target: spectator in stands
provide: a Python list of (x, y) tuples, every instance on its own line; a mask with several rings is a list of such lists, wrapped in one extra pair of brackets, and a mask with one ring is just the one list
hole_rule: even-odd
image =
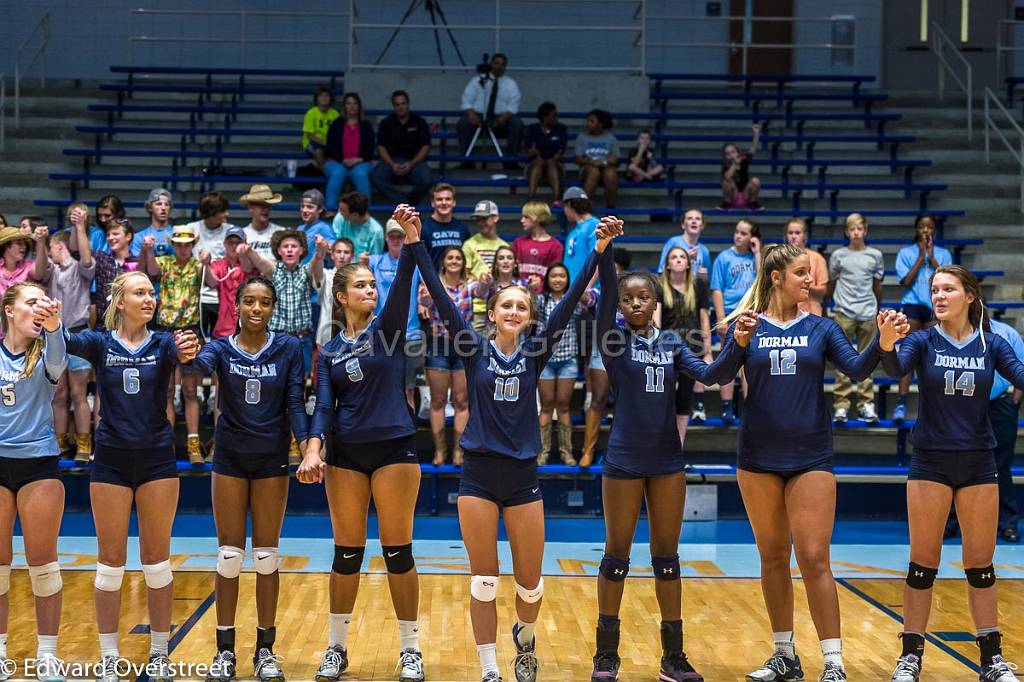
[(316, 89), (313, 100), (314, 104), (304, 115), (302, 127), (302, 149), (313, 158), (318, 169), (322, 170), (325, 161), (324, 152), (327, 142), (327, 132), (331, 125), (340, 115), (333, 105), (334, 101), (334, 94), (328, 86), (321, 86)]
[[(953, 264), (952, 254), (944, 248), (935, 245), (934, 240), (936, 225), (933, 215), (922, 214), (915, 221), (915, 243), (898, 251), (895, 264), (896, 274), (904, 288), (901, 304), (902, 311), (906, 316), (910, 325), (911, 332), (933, 326), (936, 322), (932, 309), (931, 296), (931, 276), (939, 266)], [(893, 413), (893, 421), (903, 422), (906, 417), (906, 403), (912, 378), (912, 373), (900, 378), (898, 401)]]
[[(106, 229), (113, 219), (123, 219), (126, 215), (122, 201), (115, 195), (106, 195), (97, 202), (95, 211), (96, 225), (89, 228), (89, 238), (93, 253), (107, 250)], [(135, 252), (136, 257), (139, 252)]]
[(7, 227), (7, 223), (6, 218), (3, 214), (0, 214), (0, 228), (5, 227)]
[(563, 255), (563, 245), (547, 233), (547, 227), (554, 218), (547, 204), (542, 202), (531, 201), (522, 206), (521, 224), (525, 233), (513, 241), (512, 245), (522, 276), (526, 278), (533, 291), (538, 294), (542, 292), (548, 268), (553, 265), (562, 261)]
[(468, 228), (461, 220), (455, 219), (453, 213), (456, 200), (455, 188), (451, 185), (446, 183), (438, 183), (431, 188), (431, 205), (433, 209), (431, 215), (422, 218), (422, 226), (421, 239), (439, 270), (444, 249), (449, 246), (457, 246), (461, 247), (470, 236)]
[[(198, 208), (201, 219), (187, 224), (188, 228), (198, 236), (194, 249), (198, 255), (204, 252), (210, 254), (211, 262), (225, 257), (225, 234), (233, 226), (229, 222), (229, 203), (227, 197), (220, 192), (206, 192), (200, 198)], [(204, 276), (200, 298), (201, 319), (200, 326), (204, 336), (209, 337), (217, 322), (219, 315), (219, 299), (217, 286), (207, 286)], [(234, 299), (230, 299), (228, 305), (234, 305)], [(207, 267), (211, 264), (205, 263)]]
[(789, 220), (786, 226), (786, 239), (789, 244), (801, 249), (806, 253), (809, 259), (812, 282), (809, 289), (807, 302), (798, 304), (799, 311), (805, 311), (818, 316), (823, 315), (822, 300), (827, 291), (829, 278), (828, 265), (824, 257), (817, 250), (807, 248), (808, 234), (808, 224), (803, 218), (795, 217)]
[(585, 119), (586, 132), (577, 136), (575, 142), (575, 160), (580, 169), (580, 180), (587, 195), (592, 195), (599, 185), (603, 186), (605, 195), (605, 205), (611, 209), (616, 205), (619, 181), (617, 170), (620, 154), (619, 144), (614, 134), (609, 132), (613, 126), (612, 116), (606, 111), (594, 108)]
[(335, 311), (336, 303), (332, 297), (333, 275), (339, 269), (352, 262), (355, 251), (353, 242), (347, 238), (339, 238), (333, 242), (330, 253), (334, 271), (325, 271), (318, 293), (321, 307), (315, 342), (318, 349), (328, 342), (341, 329), (340, 322), (335, 320)]
[[(884, 274), (883, 258), (881, 252), (865, 244), (868, 227), (866, 219), (857, 212), (847, 216), (845, 227), (848, 245), (833, 252), (829, 260), (829, 280), (827, 298), (834, 300), (833, 316), (847, 338), (855, 338), (857, 348), (862, 351), (872, 342), (876, 331), (876, 318), (882, 297), (882, 281)], [(834, 390), (834, 422), (843, 423), (847, 421), (854, 388), (849, 378), (837, 372)], [(859, 418), (870, 423), (877, 423), (878, 419), (874, 406), (873, 379), (869, 377), (858, 384), (856, 391), (859, 396)]]
[[(514, 252), (509, 246), (503, 245), (496, 250), (492, 267), (481, 275), (472, 286), (472, 291), (474, 298), (474, 311), (477, 307), (477, 301), (482, 301), (485, 308), (491, 297), (509, 286), (527, 286), (527, 281), (521, 277)], [(485, 316), (482, 329), (485, 330), (493, 326), (493, 322), (489, 321)]]
[(632, 180), (637, 183), (659, 181), (663, 179), (665, 168), (655, 156), (650, 130), (641, 130), (637, 136), (636, 142), (637, 146), (630, 155), (627, 168), (627, 172)]
[(538, 107), (537, 116), (539, 122), (526, 127), (524, 137), (524, 146), (528, 160), (526, 171), (528, 183), (528, 201), (535, 201), (539, 185), (542, 177), (546, 179), (552, 191), (554, 205), (560, 205), (561, 179), (564, 172), (564, 156), (568, 140), (568, 132), (566, 126), (558, 121), (557, 107), (552, 102), (544, 102)]
[[(519, 152), (524, 125), (517, 115), (522, 95), (517, 84), (506, 72), (508, 60), (505, 54), (495, 53), (490, 61), (490, 73), (473, 75), (463, 90), (460, 107), (464, 113), (456, 126), (461, 152), (468, 155), (470, 143), (476, 131), (480, 128), (482, 137), (487, 135), (481, 128), (485, 124), (499, 137), (507, 137), (509, 143), (503, 154), (514, 156)], [(513, 162), (506, 162), (505, 167), (510, 169), (518, 166)], [(466, 162), (465, 166), (472, 167), (472, 162)]]
[[(33, 243), (33, 238), (45, 240), (48, 230), (45, 226), (38, 226), (32, 234), (27, 234), (19, 228), (9, 227), (0, 228), (0, 285), (0, 299), (10, 287), (29, 278), (34, 270), (35, 262), (28, 258), (28, 252)], [(40, 232), (40, 228), (45, 231)]]
[(362, 260), (365, 256), (379, 255), (384, 249), (384, 231), (379, 222), (369, 215), (369, 204), (367, 195), (360, 192), (350, 192), (342, 196), (339, 206), (339, 211), (333, 221), (333, 237), (338, 238), (346, 238), (351, 240), (354, 245), (356, 259)]
[[(996, 442), (994, 450), (998, 477), (999, 494), (998, 533), (1003, 540), (1013, 543), (1021, 542), (1018, 527), (1020, 515), (1012, 474), (1012, 468), (1018, 429), (1018, 416), (1023, 393), (1012, 386), (1006, 378), (996, 372), (991, 390), (988, 414)], [(987, 315), (992, 332), (1002, 337), (1011, 345), (1018, 360), (1024, 362), (1024, 341), (1015, 328)]]
[[(723, 323), (727, 315), (731, 314), (755, 280), (761, 246), (761, 237), (759, 227), (753, 221), (742, 219), (735, 225), (733, 246), (721, 252), (715, 260), (711, 271), (710, 288), (716, 315), (717, 332), (720, 339), (724, 339), (728, 328)], [(731, 425), (735, 422), (734, 393), (734, 381), (719, 387), (722, 404), (722, 420), (727, 425)]]
[[(138, 258), (130, 252), (134, 236), (134, 227), (128, 218), (114, 218), (108, 224), (106, 229), (108, 250), (93, 253), (95, 264), (95, 282), (94, 301), (96, 308), (96, 328), (102, 330), (104, 326), (103, 319), (109, 301), (111, 285), (116, 277), (124, 273), (140, 270)], [(70, 251), (81, 258), (81, 252), (79, 248), (77, 231), (73, 231), (69, 241)]]
[(277, 232), (286, 228), (271, 222), (271, 216), (272, 206), (282, 201), (282, 195), (274, 192), (268, 185), (262, 184), (251, 185), (249, 192), (240, 197), (240, 202), (246, 205), (250, 214), (250, 223), (244, 227), (248, 243), (255, 255), (266, 260), (274, 259), (271, 243), (272, 236)]
[(19, 229), (24, 233), (31, 235), (36, 226), (47, 223), (41, 216), (35, 215), (25, 215), (27, 216), (22, 216), (19, 222)]
[(296, 228), (305, 234), (307, 238), (307, 254), (303, 262), (308, 262), (312, 259), (315, 248), (315, 238), (319, 235), (330, 244), (336, 239), (333, 227), (322, 219), (325, 206), (324, 195), (317, 189), (308, 189), (301, 196), (299, 214), (301, 222)]
[(158, 257), (172, 255), (174, 251), (170, 241), (172, 230), (170, 215), (173, 208), (173, 201), (171, 193), (163, 188), (156, 188), (150, 192), (144, 205), (145, 209), (150, 216), (150, 225), (135, 234), (132, 250), (141, 250), (142, 241), (151, 235), (154, 239), (154, 255)]
[(562, 198), (564, 213), (569, 224), (573, 226), (566, 239), (564, 262), (569, 270), (570, 280), (574, 280), (582, 272), (586, 259), (596, 242), (596, 229), (599, 222), (597, 218), (592, 215), (593, 208), (587, 192), (578, 187), (570, 187), (564, 193)]
[[(496, 235), (499, 218), (498, 206), (492, 201), (485, 200), (477, 203), (472, 214), (477, 227), (477, 233), (466, 240), (461, 249), (465, 259), (465, 267), (471, 278), (479, 279), (492, 269), (496, 252), (499, 247), (508, 247), (508, 243)], [(473, 302), (473, 325), (479, 331), (486, 327), (486, 302), (478, 299)]]
[[(377, 137), (377, 152), (379, 160), (371, 173), (372, 185), (392, 204), (406, 203), (416, 205), (433, 183), (432, 174), (426, 161), (430, 151), (430, 128), (423, 118), (410, 112), (410, 102), (408, 94), (402, 90), (397, 90), (390, 96), (394, 112), (380, 121)], [(411, 190), (403, 193), (395, 186), (399, 183), (411, 184)]]
[(705, 245), (700, 243), (700, 237), (705, 227), (703, 212), (699, 209), (690, 209), (685, 212), (681, 225), (683, 234), (669, 238), (662, 250), (659, 260), (658, 271), (663, 272), (669, 251), (673, 248), (682, 248), (687, 251), (690, 263), (696, 276), (708, 279), (708, 268), (711, 263), (710, 253)]
[(324, 173), (327, 178), (326, 203), (333, 210), (338, 204), (338, 199), (346, 182), (350, 180), (355, 189), (369, 198), (371, 192), (370, 175), (374, 153), (374, 131), (371, 123), (363, 119), (363, 110), (360, 98), (356, 93), (346, 93), (343, 98), (343, 107), (344, 115), (333, 122), (327, 132), (327, 143), (324, 149), (325, 160), (323, 166)]
[(751, 145), (746, 152), (740, 153), (736, 145), (731, 143), (724, 145), (722, 149), (721, 182), (723, 201), (719, 208), (727, 210), (735, 208), (747, 208), (753, 210), (762, 210), (758, 201), (761, 184), (759, 178), (749, 176), (749, 166), (753, 159), (758, 147), (761, 125), (755, 122), (752, 126), (753, 135)]
[(205, 266), (204, 281), (206, 286), (216, 291), (218, 296), (225, 304), (218, 307), (216, 321), (212, 329), (212, 338), (217, 339), (229, 336), (237, 331), (239, 315), (235, 302), (238, 288), (248, 277), (258, 275), (259, 271), (250, 258), (251, 250), (246, 241), (245, 230), (236, 226), (229, 226), (224, 232), (221, 257), (215, 258), (212, 252), (204, 249), (199, 251), (199, 260)]

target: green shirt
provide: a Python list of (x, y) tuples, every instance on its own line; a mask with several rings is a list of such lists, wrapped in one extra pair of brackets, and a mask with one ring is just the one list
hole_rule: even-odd
[(332, 107), (325, 112), (321, 111), (318, 107), (314, 106), (306, 112), (303, 119), (302, 132), (302, 149), (306, 149), (310, 142), (309, 135), (313, 134), (322, 140), (326, 142), (327, 135), (327, 131), (333, 121), (339, 117), (339, 112)]
[(156, 260), (162, 274), (160, 281), (160, 302), (157, 322), (162, 326), (174, 329), (184, 328), (198, 325), (200, 320), (200, 309), (199, 302), (202, 266), (196, 258), (192, 257), (182, 266), (178, 265), (176, 256), (158, 256)]
[(384, 232), (381, 224), (372, 217), (368, 217), (367, 221), (361, 224), (357, 224), (345, 219), (340, 212), (335, 217), (332, 225), (336, 239), (347, 238), (354, 243), (354, 256), (356, 260), (361, 253), (365, 252), (371, 255), (376, 255), (382, 253), (384, 249)]

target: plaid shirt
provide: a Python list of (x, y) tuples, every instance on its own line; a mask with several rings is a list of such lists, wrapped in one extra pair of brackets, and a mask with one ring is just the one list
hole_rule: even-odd
[[(597, 289), (588, 289), (582, 296), (574, 314), (566, 328), (564, 333), (556, 345), (549, 361), (563, 361), (576, 358), (578, 354), (578, 345), (577, 336), (579, 319), (582, 314), (594, 306), (597, 300)], [(541, 324), (546, 325), (551, 313), (559, 302), (546, 293), (539, 298), (538, 305), (538, 317)]]
[(140, 269), (136, 256), (129, 255), (122, 263), (117, 262), (115, 256), (108, 252), (99, 251), (93, 253), (95, 264), (95, 288), (94, 301), (96, 305), (97, 323), (97, 328), (103, 329), (103, 318), (109, 303), (108, 298), (110, 296), (111, 284), (116, 277), (126, 272), (136, 271)]
[[(463, 281), (453, 288), (447, 285), (446, 280), (442, 278), (442, 282), (448, 294), (466, 321), (471, 323), (473, 316), (473, 310), (472, 281)], [(428, 306), (430, 319), (433, 335), (437, 337), (444, 336), (447, 332), (445, 325), (438, 312), (437, 307), (432, 301), (428, 293), (424, 292), (420, 299), (420, 304)]]
[(271, 331), (295, 334), (310, 331), (312, 326), (312, 309), (311, 298), (314, 288), (308, 264), (302, 264), (293, 270), (288, 270), (282, 262), (278, 260), (271, 277), (279, 298), (268, 326)]

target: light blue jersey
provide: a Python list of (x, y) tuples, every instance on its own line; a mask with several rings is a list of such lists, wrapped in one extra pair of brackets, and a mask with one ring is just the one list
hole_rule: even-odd
[[(677, 235), (668, 239), (662, 250), (659, 260), (658, 271), (659, 273), (663, 271), (665, 266), (667, 257), (670, 251), (674, 248), (682, 248), (688, 252), (693, 247), (686, 242), (683, 235)], [(706, 246), (698, 242), (696, 246), (698, 252), (697, 256), (690, 265), (695, 273), (699, 273), (701, 269), (710, 269), (711, 261), (709, 250)]]
[[(389, 253), (385, 253), (371, 256), (369, 267), (375, 278), (378, 290), (378, 302), (375, 312), (378, 316), (382, 314), (393, 283), (398, 271), (399, 258), (393, 258)], [(406, 336), (407, 340), (418, 340), (422, 338), (418, 315), (418, 292), (421, 281), (418, 269), (414, 270), (410, 294), (410, 305), (408, 315)]]
[(724, 306), (724, 312), (728, 315), (733, 311), (754, 281), (756, 274), (755, 258), (752, 252), (744, 254), (737, 253), (733, 246), (720, 253), (715, 260), (711, 271), (710, 282), (710, 289), (722, 291)]
[[(990, 320), (991, 331), (1006, 340), (1010, 345), (1018, 359), (1024, 363), (1024, 340), (1014, 327), (1002, 322), (995, 320)], [(994, 377), (989, 399), (994, 400), (1007, 392), (1011, 385), (1011, 382), (997, 372)]]
[(53, 333), (44, 332), (45, 347), (36, 367), (29, 378), (24, 378), (25, 353), (14, 355), (0, 342), (0, 457), (26, 459), (39, 457), (56, 456), (60, 454), (54, 430), (51, 404), (59, 378), (67, 366), (67, 352), (62, 328)]
[(580, 274), (588, 258), (593, 251), (597, 242), (596, 231), (600, 220), (592, 216), (578, 223), (568, 235), (565, 242), (564, 263), (569, 273), (570, 281), (574, 281)]
[[(918, 271), (915, 281), (909, 286), (905, 288), (901, 301), (902, 305), (919, 305), (932, 309), (931, 296), (931, 278), (934, 272), (927, 257)], [(897, 277), (901, 280), (909, 273), (917, 259), (920, 250), (917, 243), (903, 248), (897, 254), (895, 265)], [(952, 264), (953, 260), (950, 251), (935, 245), (934, 250), (935, 261), (941, 266)]]

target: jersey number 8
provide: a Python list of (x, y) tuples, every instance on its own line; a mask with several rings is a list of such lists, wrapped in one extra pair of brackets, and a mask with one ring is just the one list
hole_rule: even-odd
[(256, 405), (260, 403), (261, 395), (261, 382), (256, 379), (247, 379), (245, 383), (245, 403), (252, 405)]
[(123, 389), (125, 393), (131, 395), (138, 394), (140, 391), (139, 370), (136, 368), (125, 368), (122, 373)]
[(958, 379), (954, 370), (949, 370), (944, 373), (944, 393), (947, 395), (955, 395), (956, 391), (960, 391), (965, 397), (972, 397), (975, 391), (975, 375), (973, 371), (968, 371), (962, 372)]
[(519, 395), (519, 381), (518, 377), (510, 377), (506, 378), (495, 378), (495, 389), (493, 397), (495, 401), (504, 401), (513, 402), (518, 401)]
[(769, 354), (771, 375), (796, 375), (796, 370), (797, 352), (793, 349), (772, 349)]

